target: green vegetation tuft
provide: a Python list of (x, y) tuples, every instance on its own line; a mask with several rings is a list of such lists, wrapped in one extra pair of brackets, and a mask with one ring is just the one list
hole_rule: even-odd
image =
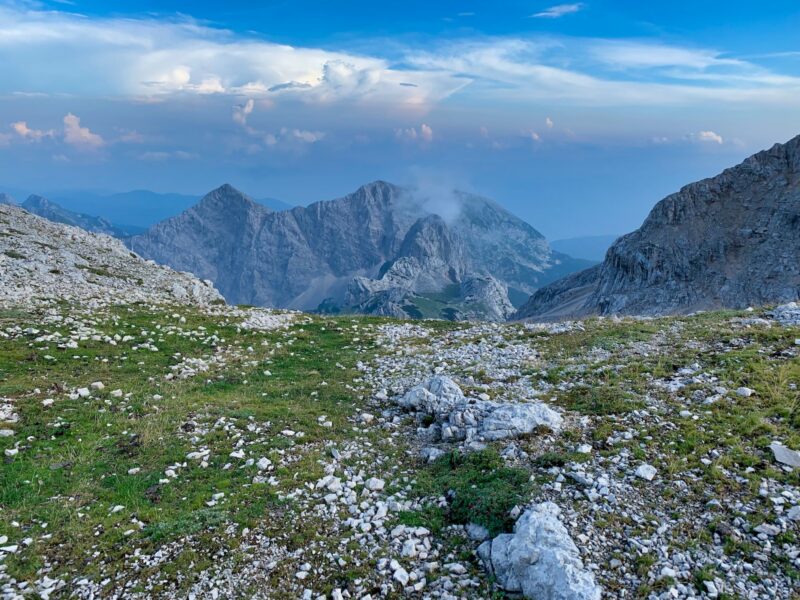
[[(506, 466), (499, 454), (493, 448), (467, 454), (453, 452), (441, 457), (420, 472), (417, 478), (417, 493), (425, 497), (448, 497), (448, 507), (443, 513), (444, 521), (449, 524), (461, 524), (476, 523), (487, 528), (492, 535), (511, 530), (514, 521), (509, 514), (513, 506), (527, 503), (532, 490), (528, 472), (520, 468)], [(439, 514), (436, 510), (429, 510), (419, 517), (427, 526), (439, 524)]]

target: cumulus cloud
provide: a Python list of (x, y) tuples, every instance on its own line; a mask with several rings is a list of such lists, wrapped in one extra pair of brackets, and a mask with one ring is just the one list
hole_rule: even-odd
[(431, 142), (434, 136), (432, 128), (426, 124), (423, 123), (420, 127), (420, 138), (427, 142)]
[(693, 135), (696, 140), (703, 143), (708, 143), (723, 144), (724, 142), (723, 137), (713, 131), (709, 130), (705, 130)]
[(243, 104), (235, 105), (233, 109), (233, 121), (243, 126), (247, 125), (247, 117), (253, 112), (255, 105), (254, 99), (250, 98)]
[[(484, 110), (494, 135), (517, 135), (503, 111), (537, 115), (543, 106), (613, 108), (678, 106), (690, 110), (736, 106), (756, 110), (767, 106), (796, 111), (800, 79), (779, 62), (767, 68), (716, 49), (621, 39), (614, 40), (561, 36), (469, 36), (420, 45), (400, 39), (389, 48), (384, 40), (363, 40), (356, 51), (284, 45), (182, 19), (85, 17), (55, 11), (19, 10), (0, 6), (0, 94), (15, 97), (19, 94), (68, 94), (70, 98), (105, 98), (138, 103), (189, 103), (211, 123), (217, 123), (213, 110), (227, 127), (238, 126), (237, 135), (263, 149), (265, 139), (275, 139), (274, 147), (288, 143), (309, 144), (277, 131), (253, 128), (253, 111), (271, 102), (276, 109), (276, 123), (299, 123), (298, 132), (352, 128), (350, 138), (365, 134), (364, 127), (396, 132), (398, 138), (420, 144), (434, 141), (434, 132), (419, 125), (436, 106), (458, 93), (460, 106)], [(124, 140), (105, 138), (79, 125), (73, 138), (80, 147), (110, 146)], [(551, 19), (583, 4), (561, 4), (536, 13)], [(363, 119), (340, 119), (338, 103)], [(6, 130), (12, 142), (34, 139)], [(463, 128), (474, 132), (477, 124), (464, 116)], [(552, 127), (547, 121), (535, 127), (544, 133)], [(303, 119), (303, 111), (314, 111), (311, 117)], [(62, 138), (60, 127), (53, 138)]]
[(295, 128), (288, 128), (284, 127), (275, 133), (269, 133), (263, 134), (263, 142), (267, 147), (272, 149), (299, 150), (306, 146), (314, 144), (319, 142), (325, 138), (326, 134), (320, 131), (312, 131)]
[(103, 138), (98, 134), (91, 132), (89, 128), (80, 126), (80, 118), (69, 112), (63, 119), (64, 131), (64, 141), (68, 144), (80, 149), (97, 149), (106, 144)]
[[(394, 68), (389, 60), (363, 54), (277, 44), (202, 25), (192, 20), (178, 20), (87, 17), (54, 11), (18, 10), (0, 6), (0, 90), (19, 91), (40, 90), (42, 80), (47, 82), (47, 92), (77, 95), (165, 96), (177, 94), (270, 96), (275, 95), (296, 97), (309, 102), (325, 102), (353, 98), (410, 107), (427, 106), (448, 96), (468, 84), (468, 80), (449, 73)], [(29, 71), (2, 66), (8, 64), (35, 65)]]
[(571, 4), (562, 4), (553, 6), (532, 15), (533, 18), (548, 18), (553, 19), (562, 17), (566, 15), (576, 13), (582, 10), (586, 6), (582, 3), (573, 3)]
[(428, 125), (423, 122), (418, 129), (414, 127), (406, 128), (399, 128), (395, 130), (395, 135), (397, 139), (407, 142), (419, 141), (425, 143), (433, 142), (434, 136), (434, 130)]
[(541, 137), (538, 133), (538, 132), (534, 131), (530, 130), (532, 131), (523, 132), (525, 136), (530, 138), (532, 141), (537, 142), (541, 141)]
[(549, 129), (551, 129), (554, 127), (554, 123), (552, 119), (548, 116), (545, 120), (546, 127)]
[(37, 129), (32, 129), (28, 126), (26, 121), (19, 121), (11, 124), (12, 130), (21, 138), (27, 141), (38, 142), (45, 138), (54, 136), (52, 131), (45, 131)]

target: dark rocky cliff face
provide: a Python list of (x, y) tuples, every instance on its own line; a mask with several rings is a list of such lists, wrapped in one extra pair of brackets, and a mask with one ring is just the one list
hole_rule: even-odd
[[(515, 295), (528, 294), (547, 282), (587, 264), (553, 252), (541, 235), (533, 228), (486, 198), (456, 192), (448, 200), (456, 208), (448, 221), (430, 212), (426, 199), (411, 190), (380, 181), (363, 186), (346, 197), (279, 212), (270, 212), (227, 184), (209, 194), (197, 206), (130, 239), (129, 246), (142, 255), (213, 281), (230, 302), (313, 310), (324, 304), (325, 308), (399, 314), (393, 306), (406, 304), (409, 294), (453, 292), (453, 288), (473, 277), (493, 277), (504, 291), (499, 298), (494, 283), (470, 288), (486, 290), (492, 299), (494, 316), (507, 312), (509, 288)], [(392, 304), (392, 309), (370, 295), (378, 294)]]
[(795, 300), (800, 296), (800, 140), (799, 136), (788, 142), (758, 153), (715, 177), (691, 184), (658, 203), (638, 230), (619, 239), (612, 245), (600, 267), (564, 279), (536, 292), (517, 314), (519, 318), (553, 318), (594, 314), (666, 314), (727, 307), (734, 308)]

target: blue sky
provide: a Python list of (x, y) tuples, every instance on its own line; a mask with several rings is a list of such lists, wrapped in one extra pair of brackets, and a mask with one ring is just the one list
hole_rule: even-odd
[(454, 186), (490, 195), (552, 238), (628, 231), (637, 227), (654, 203), (683, 184), (713, 174), (756, 151), (800, 134), (800, 5), (796, 2), (691, 1), (483, 2), (335, 2), (324, 1), (210, 2), (18, 1), (0, 2), (0, 185), (40, 192), (73, 189), (117, 191), (139, 188), (200, 194), (226, 181), (255, 196), (269, 196), (300, 203), (340, 196), (365, 182), (379, 178), (443, 189)]

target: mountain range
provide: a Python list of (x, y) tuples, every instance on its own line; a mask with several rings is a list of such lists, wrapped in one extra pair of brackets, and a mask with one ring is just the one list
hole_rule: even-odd
[[(29, 212), (53, 222), (77, 227), (93, 233), (101, 233), (121, 238), (142, 232), (142, 228), (115, 224), (102, 217), (97, 217), (68, 210), (56, 203), (38, 195), (31, 195), (20, 206)], [(16, 200), (8, 194), (2, 193), (0, 197), (0, 204), (17, 206)]]
[(603, 262), (587, 270), (572, 274), (537, 291), (516, 314), (517, 318), (547, 320), (590, 315), (630, 314), (647, 315), (678, 313), (724, 308), (736, 308), (797, 300), (800, 295), (800, 139), (800, 135), (787, 142), (758, 153), (717, 176), (688, 185), (657, 203), (639, 229), (618, 239), (609, 249)]
[[(179, 214), (197, 203), (202, 196), (176, 193), (160, 193), (147, 190), (136, 190), (118, 193), (107, 193), (79, 190), (54, 191), (44, 194), (40, 191), (33, 194), (29, 191), (0, 186), (4, 190), (14, 196), (22, 198), (40, 194), (47, 197), (51, 204), (57, 204), (62, 210), (85, 215), (97, 215), (123, 229), (131, 232), (140, 233), (158, 222)], [(255, 201), (274, 210), (285, 210), (293, 206), (275, 198), (262, 198)]]
[(539, 232), (489, 199), (457, 191), (444, 198), (430, 198), (417, 190), (377, 180), (342, 198), (278, 212), (265, 208), (228, 184), (207, 194), (198, 205), (127, 240), (130, 248), (144, 256), (213, 281), (229, 302), (335, 312), (353, 311), (396, 316), (455, 318), (478, 317), (503, 320), (537, 288), (589, 264), (553, 251)]
[[(459, 191), (433, 197), (418, 189), (375, 181), (342, 198), (276, 211), (228, 185), (221, 186), (181, 212), (144, 230), (67, 209), (40, 196), (30, 196), (21, 207), (52, 221), (118, 237), (142, 256), (213, 281), (229, 302), (323, 312), (357, 312), (406, 318), (558, 320), (593, 315), (631, 314), (660, 315), (792, 301), (800, 297), (800, 136), (754, 155), (717, 176), (691, 184), (657, 203), (639, 230), (620, 237), (603, 253), (612, 236), (566, 239), (555, 245), (587, 257), (605, 256), (599, 264), (557, 251), (531, 226), (487, 198)], [(0, 193), (0, 204), (17, 204), (11, 196)], [(145, 191), (149, 202), (157, 203), (159, 196)], [(136, 192), (119, 202), (136, 203)]]

